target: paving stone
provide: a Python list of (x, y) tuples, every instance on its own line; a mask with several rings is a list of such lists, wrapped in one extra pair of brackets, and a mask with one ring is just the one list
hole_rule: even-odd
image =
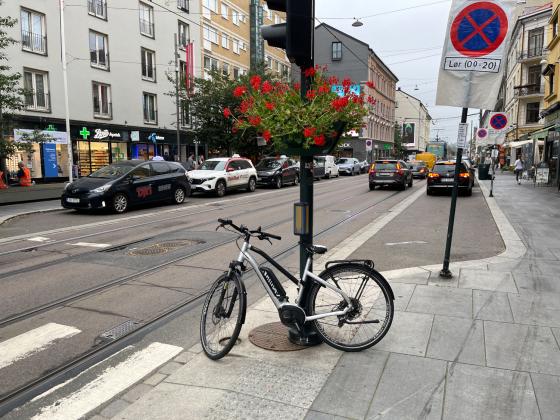
[(555, 376), (531, 373), (532, 381), (542, 420), (558, 420), (560, 413), (560, 376)]
[(309, 410), (305, 418), (305, 420), (339, 420), (352, 419), (349, 417), (345, 417), (329, 414), (324, 413), (312, 410)]
[[(372, 398), (390, 353), (369, 349), (358, 353), (344, 353), (318, 396), (313, 403), (311, 409), (323, 413), (354, 418), (362, 418), (366, 415)], [(332, 418), (318, 416), (312, 417), (308, 414), (307, 418)], [(343, 401), (351, 401), (351, 404), (344, 404)]]
[[(451, 279), (448, 279), (440, 277), (438, 272), (432, 271), (429, 278), (428, 283), (429, 286), (443, 287), (447, 287), (456, 288), (458, 285), (458, 276), (454, 275)], [(460, 270), (457, 270), (456, 274)]]
[(409, 302), (415, 287), (415, 285), (413, 284), (396, 283), (391, 286), (395, 296), (394, 306), (395, 310), (404, 311), (406, 308)]
[(560, 329), (552, 328), (553, 335), (554, 335), (557, 341), (557, 343), (560, 349)]
[(427, 284), (428, 280), (430, 276), (430, 271), (424, 270), (420, 268), (413, 267), (413, 268), (394, 270), (382, 273), (392, 286), (392, 283), (398, 283), (421, 284)]
[(513, 293), (517, 293), (517, 289), (510, 272), (493, 272), (470, 269), (462, 269), (458, 281), (458, 287), (469, 289), (486, 290), (508, 292)]
[(543, 293), (529, 293), (516, 295), (508, 294), (515, 322), (520, 323), (554, 327), (560, 327), (560, 298), (558, 294), (541, 292)]
[(189, 362), (195, 355), (194, 353), (188, 352), (184, 351), (172, 360), (178, 363), (185, 364)]
[(513, 277), (518, 287), (519, 293), (528, 292), (543, 292), (560, 293), (560, 282), (557, 276), (546, 274), (540, 274), (532, 272), (514, 272)]
[(144, 381), (144, 383), (151, 386), (155, 386), (165, 379), (168, 376), (160, 373), (155, 373)]
[(446, 370), (446, 362), (437, 360), (398, 354), (391, 354), (385, 368), (367, 416), (368, 419), (378, 418), (399, 420), (434, 419), (440, 420), (441, 416)]
[(157, 372), (165, 375), (169, 375), (173, 373), (178, 369), (183, 366), (183, 364), (176, 362), (172, 361), (172, 362), (167, 363), (162, 367)]
[(391, 328), (387, 334), (375, 347), (375, 349), (407, 354), (424, 356), (426, 351), (427, 346), (433, 321), (433, 315), (396, 311), (394, 317)]
[(499, 323), (491, 321), (484, 321), (487, 366), (514, 370), (553, 374), (560, 375), (560, 350), (550, 328), (504, 323)]
[(475, 319), (498, 321), (499, 322), (513, 322), (513, 317), (507, 293), (501, 292), (495, 292), (480, 290), (473, 290), (473, 315)]
[(481, 419), (504, 420), (540, 420), (537, 404), (528, 373), (519, 372), (462, 364), (450, 364), (448, 371), (443, 418), (445, 420), (466, 420)]
[(137, 400), (143, 395), (152, 389), (153, 389), (153, 387), (149, 385), (142, 383), (135, 385), (132, 389), (131, 389), (125, 394), (122, 397), (124, 400), (131, 403)]
[(121, 412), (129, 406), (129, 404), (126, 400), (119, 399), (112, 402), (107, 406), (100, 412), (100, 415), (107, 418), (111, 418), (117, 415), (117, 414)]
[(427, 352), (426, 357), (441, 359), (485, 366), (485, 355), (483, 331), (483, 323), (479, 320), (470, 320), (462, 318), (435, 316)]
[(434, 313), (433, 314), (453, 316), (468, 318), (472, 318), (472, 291), (466, 289), (448, 288), (442, 287), (424, 286), (418, 285), (415, 289), (407, 309), (408, 312)]

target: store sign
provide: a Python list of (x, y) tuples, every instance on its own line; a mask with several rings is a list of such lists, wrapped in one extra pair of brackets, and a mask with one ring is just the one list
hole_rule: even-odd
[[(49, 143), (56, 144), (67, 144), (66, 132), (54, 131), (50, 131), (44, 130), (40, 132), (48, 138)], [(14, 142), (23, 142), (27, 141), (21, 138), (26, 134), (32, 139), (34, 130), (28, 129), (14, 129)]]
[(138, 142), (140, 139), (140, 132), (138, 131), (131, 131), (130, 136), (131, 137), (131, 141), (136, 142)]
[(50, 143), (43, 143), (42, 146), (43, 152), (44, 174), (45, 177), (58, 177), (58, 172), (56, 144)]
[(352, 148), (351, 144), (349, 143), (342, 143), (341, 145), (340, 143), (338, 147), (341, 148)]
[(103, 140), (108, 138), (112, 139), (115, 138), (120, 139), (122, 134), (118, 133), (112, 132), (106, 129), (102, 129), (96, 128), (95, 131), (93, 139), (96, 140)]
[[(345, 96), (345, 93), (343, 85), (332, 85), (331, 90), (332, 92), (337, 94), (337, 95), (342, 97)], [(358, 83), (354, 85), (350, 85), (349, 88), (349, 93), (360, 97), (361, 87)]]

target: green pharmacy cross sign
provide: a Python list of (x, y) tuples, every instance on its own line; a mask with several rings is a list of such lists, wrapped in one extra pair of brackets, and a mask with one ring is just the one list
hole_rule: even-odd
[(90, 131), (87, 130), (87, 127), (83, 127), (81, 131), (78, 133), (84, 138), (82, 139), (87, 140), (90, 134), (91, 134)]
[(49, 125), (45, 130), (45, 131), (49, 131), (53, 132), (57, 130), (56, 129), (53, 124), (49, 124)]

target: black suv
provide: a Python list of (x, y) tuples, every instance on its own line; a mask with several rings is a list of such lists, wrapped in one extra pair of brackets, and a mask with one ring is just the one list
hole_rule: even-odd
[(412, 172), (404, 161), (398, 160), (376, 160), (371, 166), (369, 170), (369, 186), (370, 190), (374, 190), (376, 186), (387, 186), (396, 185), (399, 189), (404, 190), (408, 187), (412, 187), (413, 183), (413, 179)]
[(257, 171), (257, 184), (264, 185), (270, 185), (279, 189), (284, 185), (292, 183), (296, 186), (299, 182), (299, 168), (292, 160), (284, 156), (279, 157), (268, 157), (261, 160), (255, 167)]
[[(438, 190), (451, 191), (454, 182), (455, 166), (455, 161), (437, 161), (432, 170), (428, 175), (427, 190), (427, 195), (432, 195), (434, 191)], [(461, 162), (459, 177), (459, 190), (464, 191), (467, 196), (471, 196), (474, 183), (474, 171), (467, 162)]]
[(178, 204), (183, 203), (186, 196), (190, 196), (190, 185), (186, 176), (186, 171), (179, 163), (158, 161), (129, 160), (112, 164), (102, 168), (86, 177), (81, 178), (67, 185), (61, 197), (61, 203), (64, 208), (86, 210), (108, 208), (117, 213), (124, 213), (130, 205), (161, 201), (172, 201)]

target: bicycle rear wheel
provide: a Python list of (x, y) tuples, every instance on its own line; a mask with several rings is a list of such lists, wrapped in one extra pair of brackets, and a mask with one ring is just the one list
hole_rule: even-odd
[(235, 344), (239, 335), (244, 318), (246, 307), (246, 297), (244, 288), (240, 280), (237, 275), (228, 276), (224, 274), (218, 278), (212, 286), (206, 298), (203, 308), (201, 317), (200, 330), (201, 344), (205, 354), (211, 359), (216, 360), (226, 356)]
[[(325, 342), (335, 348), (345, 351), (359, 351), (369, 348), (377, 343), (383, 338), (390, 328), (394, 313), (393, 294), (387, 281), (376, 271), (364, 265), (348, 263), (333, 266), (321, 273), (320, 277), (341, 289), (351, 300), (353, 309), (343, 316), (331, 316), (314, 320), (314, 327), (323, 338)], [(342, 296), (334, 290), (315, 283), (309, 294), (308, 308), (311, 308), (311, 315), (317, 315), (344, 310), (348, 305)]]

